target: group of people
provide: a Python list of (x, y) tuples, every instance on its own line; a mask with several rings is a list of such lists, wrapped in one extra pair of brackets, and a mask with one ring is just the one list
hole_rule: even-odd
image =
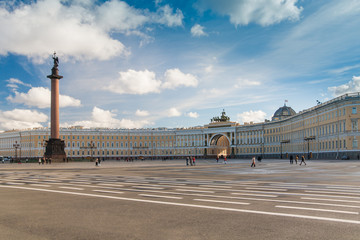
[[(305, 158), (303, 154), (301, 157), (301, 161), (299, 165), (302, 165), (303, 162), (306, 166)], [(294, 163), (294, 159), (292, 155), (290, 155), (290, 164), (293, 164)], [(297, 164), (299, 160), (299, 158), (297, 154), (295, 157), (295, 163)]]
[[(227, 164), (227, 157), (225, 156), (221, 158), (225, 159), (224, 160), (224, 164)], [(217, 163), (219, 163), (219, 157), (216, 158)]]
[(96, 158), (95, 162), (95, 166), (101, 166), (101, 159), (97, 158)]
[(186, 157), (186, 166), (190, 166), (188, 165), (192, 166), (195, 166), (195, 157)]
[(47, 158), (43, 157), (44, 158), (39, 158), (38, 162), (39, 166), (41, 164), (47, 163), (45, 164), (51, 164), (52, 159), (51, 158)]

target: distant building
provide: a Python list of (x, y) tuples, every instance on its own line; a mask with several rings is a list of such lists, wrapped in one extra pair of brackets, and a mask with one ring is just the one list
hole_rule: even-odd
[[(271, 121), (266, 121), (262, 123), (249, 123), (241, 124), (230, 121), (223, 110), (221, 117), (214, 117), (210, 123), (201, 127), (171, 129), (163, 128), (141, 129), (85, 129), (79, 126), (60, 130), (60, 138), (65, 141), (65, 150), (68, 157), (73, 158), (85, 158), (90, 156), (111, 159), (140, 158), (150, 159), (165, 158), (181, 158), (188, 156), (211, 158), (218, 156), (224, 156), (242, 158), (249, 158), (253, 156), (260, 156), (264, 158), (287, 158), (291, 155), (304, 154), (315, 159), (339, 159), (346, 156), (357, 160), (359, 153), (359, 146), (360, 136), (358, 127), (360, 115), (360, 93), (353, 93), (338, 97), (297, 113), (290, 107), (286, 106), (280, 107), (274, 114)], [(26, 130), (17, 130), (0, 133), (0, 156), (15, 156), (14, 143), (20, 144), (17, 155), (23, 158), (35, 158), (43, 156), (45, 140), (50, 138), (50, 129), (45, 128)]]

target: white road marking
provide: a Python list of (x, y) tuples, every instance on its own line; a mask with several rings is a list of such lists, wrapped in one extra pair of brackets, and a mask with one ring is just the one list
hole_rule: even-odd
[(125, 185), (117, 184), (103, 183), (98, 184), (96, 185), (107, 186), (121, 187), (125, 187), (123, 186)]
[(328, 201), (340, 202), (355, 203), (360, 203), (360, 201), (351, 200), (335, 199), (329, 199), (319, 198), (305, 197), (301, 197), (301, 199), (313, 200)]
[(34, 186), (43, 187), (52, 187), (50, 185), (40, 184), (30, 184), (30, 186)]
[(210, 193), (216, 193), (213, 191), (208, 191), (198, 190), (184, 189), (176, 189), (176, 191), (191, 192), (195, 192)]
[(149, 189), (158, 190), (162, 190), (165, 188), (154, 187), (140, 186), (132, 186), (132, 188), (141, 189)]
[(319, 190), (317, 191), (306, 191), (304, 192), (315, 193), (320, 193), (333, 194), (348, 195), (360, 195), (360, 193), (343, 192), (338, 192), (340, 191), (335, 192), (333, 191), (329, 192), (331, 191), (325, 191)]
[(250, 203), (239, 202), (227, 201), (214, 200), (206, 199), (193, 199), (196, 201), (212, 202), (217, 203), (221, 203), (234, 204), (245, 205), (249, 205)]
[(266, 197), (279, 197), (276, 195), (269, 195), (259, 194), (245, 193), (230, 193), (233, 195), (240, 195), (251, 196)]
[(61, 186), (58, 188), (64, 189), (77, 190), (85, 190), (82, 188), (68, 187)]
[(202, 185), (200, 186), (212, 188), (217, 188), (215, 189), (219, 188), (222, 189), (220, 188), (231, 189), (234, 187), (229, 186), (219, 185)]
[(123, 194), (124, 192), (115, 191), (101, 190), (91, 190), (95, 192), (108, 193)]
[(304, 210), (314, 211), (329, 212), (338, 213), (349, 214), (353, 214), (357, 215), (360, 213), (358, 212), (343, 211), (337, 210), (325, 209), (309, 208), (300, 207), (286, 206), (285, 206), (278, 205), (274, 207), (281, 208), (291, 209)]
[(255, 190), (262, 190), (277, 191), (287, 191), (287, 189), (273, 188), (257, 187), (247, 187), (244, 189)]
[(141, 196), (149, 197), (160, 198), (175, 199), (184, 199), (181, 197), (167, 196), (157, 195), (143, 194), (138, 194)]
[(77, 184), (92, 184), (90, 182), (86, 181), (72, 181), (74, 182), (70, 182), (68, 183)]
[(119, 200), (139, 202), (159, 204), (167, 205), (188, 207), (208, 209), (236, 212), (255, 214), (268, 215), (282, 217), (288, 217), (305, 219), (325, 221), (347, 223), (360, 225), (360, 221), (354, 220), (335, 218), (321, 217), (305, 215), (296, 214), (292, 214), (272, 212), (261, 211), (241, 209), (228, 208), (220, 207), (216, 207), (204, 205), (187, 204), (183, 203), (167, 202), (150, 200), (142, 199), (128, 198), (111, 196), (94, 194), (83, 193), (75, 192), (69, 192), (56, 190), (44, 189), (31, 188), (18, 186), (12, 186), (0, 185), (0, 188), (8, 188), (38, 191), (66, 194), (81, 196), (95, 197), (100, 198), (114, 199)]
[(10, 182), (5, 182), (5, 184), (12, 185), (24, 185), (24, 183)]

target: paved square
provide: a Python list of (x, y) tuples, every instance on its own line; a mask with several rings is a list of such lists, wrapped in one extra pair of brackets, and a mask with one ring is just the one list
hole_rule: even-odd
[(306, 166), (292, 165), (286, 160), (264, 160), (254, 168), (250, 168), (250, 160), (231, 160), (227, 164), (217, 163), (213, 160), (198, 160), (196, 166), (185, 166), (185, 161), (107, 162), (96, 168), (93, 163), (78, 163), (43, 165), (31, 164), (0, 164), (0, 239), (359, 239), (360, 233), (360, 161), (308, 161)]

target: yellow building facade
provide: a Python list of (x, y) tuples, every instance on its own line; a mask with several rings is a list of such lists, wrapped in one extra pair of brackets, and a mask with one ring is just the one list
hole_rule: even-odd
[[(360, 135), (358, 130), (360, 114), (360, 93), (353, 93), (338, 97), (297, 113), (287, 106), (283, 106), (276, 111), (271, 121), (256, 124), (250, 123), (241, 124), (231, 121), (223, 112), (221, 117), (214, 118), (212, 122), (202, 127), (169, 129), (164, 128), (146, 129), (84, 129), (80, 127), (74, 127), (60, 130), (60, 138), (65, 141), (65, 150), (67, 157), (75, 159), (93, 157), (98, 157), (106, 159), (125, 159), (129, 158), (148, 159), (171, 159), (189, 156), (212, 158), (223, 156), (241, 158), (249, 158), (253, 156), (264, 158), (287, 158), (291, 155), (304, 155), (313, 159), (336, 159), (345, 158), (358, 159)], [(50, 135), (50, 128), (22, 130), (9, 131), (0, 133), (0, 155), (14, 158), (29, 159), (43, 157), (46, 142)]]

